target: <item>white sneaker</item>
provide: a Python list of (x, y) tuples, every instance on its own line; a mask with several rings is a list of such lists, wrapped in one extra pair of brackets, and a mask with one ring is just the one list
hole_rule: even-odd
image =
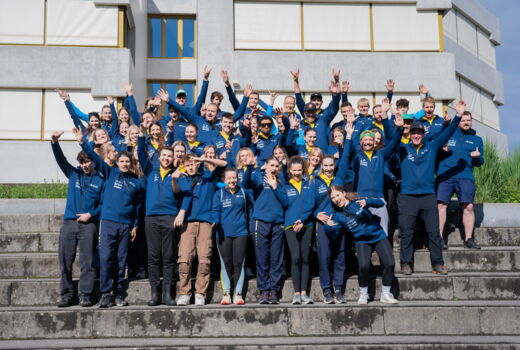
[(398, 302), (390, 292), (384, 293), (382, 291), (381, 295), (380, 302), (388, 304), (397, 304)]
[(367, 305), (368, 303), (368, 296), (369, 298), (368, 294), (361, 293), (359, 296), (358, 302), (356, 302), (360, 305)]
[(185, 306), (190, 304), (190, 299), (191, 299), (190, 295), (180, 295), (177, 300), (176, 304), (178, 305), (176, 306)]
[(198, 306), (204, 306), (205, 304), (205, 298), (202, 294), (196, 293), (195, 296), (195, 305)]

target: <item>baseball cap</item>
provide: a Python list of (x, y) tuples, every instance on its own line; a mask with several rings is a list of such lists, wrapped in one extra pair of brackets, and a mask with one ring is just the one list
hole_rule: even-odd
[(370, 137), (374, 138), (375, 136), (373, 132), (369, 130), (367, 130), (363, 131), (360, 135), (360, 140), (361, 140), (365, 137)]
[(184, 92), (186, 91), (181, 89), (176, 92), (176, 97), (183, 96), (181, 95), (187, 96), (186, 92)]
[(416, 121), (415, 122), (414, 121), (410, 127), (410, 131), (415, 130), (422, 130), (420, 131), (425, 132), (425, 128), (423, 124), (423, 123)]
[(310, 97), (311, 100), (315, 98), (323, 99), (322, 98), (322, 94), (320, 93), (312, 93)]
[(315, 104), (311, 102), (310, 102), (305, 105), (304, 110), (306, 112), (316, 112), (317, 109)]
[(402, 115), (402, 119), (405, 120), (413, 120), (414, 116), (410, 114), (405, 113), (405, 114)]

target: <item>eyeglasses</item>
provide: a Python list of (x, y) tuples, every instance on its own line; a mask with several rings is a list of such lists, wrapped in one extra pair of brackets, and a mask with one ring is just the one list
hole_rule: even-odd
[(262, 127), (270, 127), (273, 125), (270, 123), (263, 123), (259, 125)]

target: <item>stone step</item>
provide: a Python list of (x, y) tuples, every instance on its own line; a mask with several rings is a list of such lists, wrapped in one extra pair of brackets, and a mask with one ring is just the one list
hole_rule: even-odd
[(326, 305), (320, 304), (308, 306), (277, 305), (231, 306), (209, 305), (201, 307), (161, 307), (153, 308), (132, 306), (105, 310), (97, 308), (86, 309), (78, 307), (61, 310), (55, 307), (16, 307), (0, 308), (0, 339), (39, 339), (135, 337), (250, 337), (323, 336), (352, 335), (490, 335), (517, 336), (520, 332), (520, 323), (515, 321), (520, 318), (520, 301), (498, 301), (402, 302), (397, 305), (387, 305), (376, 302), (361, 306), (351, 304), (341, 305)]
[(8, 340), (0, 341), (0, 349), (90, 349), (94, 348), (113, 349), (131, 348), (148, 349), (170, 349), (175, 343), (175, 349), (190, 350), (204, 349), (209, 350), (218, 350), (224, 348), (229, 350), (240, 349), (258, 349), (263, 348), (285, 350), (317, 349), (321, 350), (332, 349), (381, 349), (382, 345), (386, 349), (394, 350), (411, 349), (432, 350), (444, 349), (465, 350), (469, 348), (477, 350), (486, 349), (511, 350), (514, 344), (520, 344), (520, 336), (400, 336), (387, 335), (381, 336), (341, 336), (337, 336), (311, 337), (222, 337), (218, 338), (206, 337), (188, 338), (184, 337), (166, 338), (112, 338), (90, 339), (64, 339)]
[[(453, 273), (447, 276), (434, 276), (428, 273), (409, 276), (400, 276), (395, 280), (392, 291), (399, 300), (505, 300), (517, 298), (520, 294), (520, 273)], [(59, 299), (59, 279), (13, 280), (0, 280), (0, 306), (32, 306), (55, 305)], [(145, 305), (150, 297), (150, 288), (148, 280), (134, 280), (128, 282), (127, 299), (131, 305)], [(349, 276), (346, 283), (345, 296), (349, 302), (357, 301), (358, 293), (358, 283), (357, 276)], [(222, 289), (219, 281), (211, 281), (207, 300), (211, 303), (219, 303), (222, 296)], [(257, 289), (255, 280), (249, 280), (246, 288), (245, 299), (247, 303), (253, 304), (257, 302), (259, 293)], [(311, 281), (310, 295), (316, 303), (321, 303), (323, 299), (322, 291), (317, 277)], [(375, 275), (371, 275), (369, 290), (375, 301), (379, 299), (381, 288), (381, 279)], [(291, 303), (293, 293), (292, 280), (288, 279), (284, 282), (284, 287), (281, 293), (281, 303)], [(100, 297), (98, 283), (96, 283), (94, 301), (98, 301)], [(75, 287), (77, 292), (77, 281), (75, 281)]]
[[(33, 252), (57, 252), (58, 248), (58, 232), (12, 232), (10, 233), (0, 233), (0, 253)], [(484, 247), (489, 246), (520, 246), (520, 229), (514, 228), (478, 228), (475, 235), (480, 245)], [(462, 237), (458, 230), (449, 235), (447, 241), (450, 247), (460, 247), (463, 243)], [(395, 238), (395, 245), (398, 246), (399, 241), (396, 233)]]
[(63, 215), (47, 214), (27, 214), (25, 215), (0, 215), (0, 233), (21, 233), (44, 232), (58, 232), (63, 222)]
[[(445, 263), (449, 270), (453, 272), (467, 272), (476, 271), (481, 272), (520, 271), (520, 249), (517, 247), (486, 247), (485, 249), (479, 250), (468, 250), (461, 248), (452, 248), (443, 252)], [(5, 253), (0, 255), (0, 279), (11, 278), (54, 278), (59, 277), (58, 260), (57, 253)], [(415, 263), (414, 272), (431, 272), (430, 252), (426, 250), (417, 250), (414, 255)], [(396, 272), (400, 272), (399, 259), (399, 251), (395, 249), (394, 254), (396, 261)], [(355, 265), (355, 258), (350, 254), (347, 265), (352, 269)], [(373, 264), (379, 265), (377, 254), (373, 254)], [(76, 268), (79, 259), (76, 259)]]

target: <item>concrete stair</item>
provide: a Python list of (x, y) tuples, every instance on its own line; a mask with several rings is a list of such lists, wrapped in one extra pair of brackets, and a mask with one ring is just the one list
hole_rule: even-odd
[[(398, 274), (392, 290), (399, 300), (399, 305), (385, 305), (378, 301), (381, 287), (377, 256), (372, 257), (375, 267), (369, 290), (373, 300), (368, 306), (358, 306), (355, 302), (358, 288), (356, 275), (348, 277), (345, 295), (348, 301), (345, 305), (324, 305), (318, 277), (311, 281), (311, 295), (316, 304), (307, 306), (294, 306), (289, 303), (293, 293), (291, 279), (285, 282), (280, 305), (256, 305), (258, 295), (255, 280), (248, 281), (245, 306), (220, 306), (221, 290), (219, 281), (212, 281), (207, 305), (203, 307), (146, 307), (150, 290), (147, 280), (129, 280), (128, 295), (129, 307), (107, 309), (72, 307), (64, 309), (57, 308), (59, 279), (57, 255), (58, 235), (62, 217), (52, 214), (0, 215), (0, 333), (0, 348), (99, 349), (133, 348), (228, 349), (380, 349), (507, 349), (520, 348), (520, 228), (476, 228), (476, 237), (483, 250), (464, 250), (458, 229), (448, 236), (449, 250), (443, 253), (450, 272), (447, 276), (432, 275), (428, 250), (416, 250), (415, 255), (415, 272), (411, 277)], [(398, 241), (394, 252), (398, 263)], [(354, 264), (352, 255), (348, 263)]]

